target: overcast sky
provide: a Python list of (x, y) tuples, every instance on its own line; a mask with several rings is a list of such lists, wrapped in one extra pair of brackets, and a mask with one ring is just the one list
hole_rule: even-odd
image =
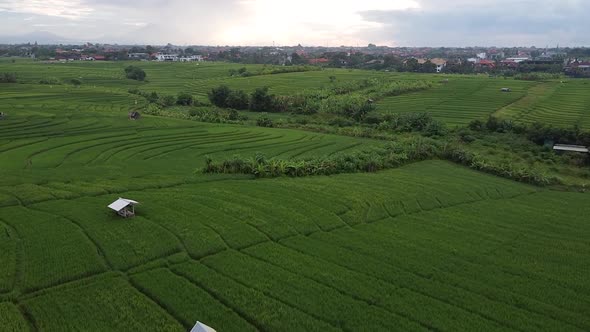
[(496, 0), (492, 1), (460, 0), (216, 0), (0, 0), (0, 35), (17, 35), (40, 31), (47, 31), (72, 40), (146, 44), (157, 44), (258, 45), (306, 45), (353, 46), (373, 43), (392, 46), (544, 46), (548, 45), (577, 46), (590, 45), (590, 0)]

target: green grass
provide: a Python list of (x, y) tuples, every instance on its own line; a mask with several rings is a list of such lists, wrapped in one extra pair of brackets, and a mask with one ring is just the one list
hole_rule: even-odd
[(7, 302), (0, 302), (0, 325), (3, 331), (11, 332), (29, 331), (29, 326), (25, 319), (22, 315), (19, 310), (14, 304)]
[[(248, 89), (267, 84), (284, 94), (324, 86), (332, 73), (339, 80), (354, 80), (386, 74), (401, 80), (438, 80), (437, 76), (337, 70), (230, 79), (226, 71), (238, 65), (141, 63), (151, 81), (137, 84), (120, 78), (125, 63), (98, 63), (48, 64), (0, 61), (0, 71), (17, 71), (23, 83), (0, 85), (0, 111), (9, 114), (0, 124), (0, 330), (83, 331), (187, 331), (198, 319), (220, 331), (337, 331), (341, 330), (400, 331), (436, 330), (579, 331), (590, 330), (590, 288), (587, 279), (590, 228), (586, 220), (590, 210), (588, 194), (561, 192), (520, 184), (438, 160), (427, 161), (377, 173), (342, 174), (336, 176), (253, 180), (250, 176), (194, 174), (208, 155), (217, 160), (263, 153), (268, 157), (293, 158), (316, 157), (380, 146), (385, 142), (301, 131), (218, 124), (145, 116), (137, 122), (126, 119), (137, 98), (125, 92), (130, 87), (174, 93), (188, 88), (201, 97), (209, 87), (226, 81), (232, 87)], [(561, 87), (508, 80), (451, 76), (448, 83), (419, 93), (387, 98), (378, 111), (428, 111), (454, 125), (498, 111), (504, 116), (516, 118), (538, 100), (548, 91), (562, 93)], [(105, 207), (120, 196), (140, 200), (136, 218), (123, 221)], [(83, 76), (83, 87), (37, 85), (39, 78)], [(583, 103), (582, 90), (577, 90), (570, 107)], [(514, 93), (501, 95), (498, 88), (510, 83)], [(556, 97), (554, 104), (570, 105)], [(585, 86), (577, 81), (566, 87)]]
[[(378, 103), (378, 110), (383, 113), (424, 112), (429, 112), (436, 118), (452, 126), (457, 125), (465, 125), (475, 119), (485, 119), (497, 110), (522, 98), (532, 83), (522, 81), (508, 80), (497, 78), (461, 76), (451, 76), (448, 83), (437, 83), (434, 88), (425, 91), (398, 96), (386, 98)], [(504, 93), (500, 91), (504, 86), (512, 89), (511, 93)]]
[(540, 83), (528, 92), (527, 97), (501, 110), (499, 115), (517, 120), (526, 123), (536, 122), (552, 124), (558, 126), (570, 127), (576, 124), (583, 128), (589, 128), (590, 124), (590, 85), (588, 80), (570, 80), (565, 83), (555, 82), (546, 82)]

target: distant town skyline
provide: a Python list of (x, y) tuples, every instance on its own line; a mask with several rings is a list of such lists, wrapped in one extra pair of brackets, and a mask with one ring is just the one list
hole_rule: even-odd
[(0, 0), (0, 42), (35, 41), (18, 39), (38, 36), (45, 38), (61, 38), (65, 41), (131, 44), (220, 45), (246, 45), (269, 46), (275, 45), (340, 46), (365, 46), (369, 43), (390, 46), (447, 46), (451, 47), (484, 46), (510, 47), (515, 46), (579, 46), (590, 45), (590, 21), (585, 17), (590, 5), (587, 0), (523, 0), (484, 2), (460, 0), (448, 0), (443, 3), (435, 0), (342, 0), (338, 1), (234, 0), (202, 1), (172, 0), (132, 0), (121, 2), (114, 0)]

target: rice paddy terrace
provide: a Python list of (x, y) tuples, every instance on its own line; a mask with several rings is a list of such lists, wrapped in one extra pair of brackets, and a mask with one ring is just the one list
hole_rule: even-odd
[[(95, 77), (96, 84), (84, 83), (80, 88), (34, 84), (42, 75), (24, 65), (18, 76), (29, 82), (0, 85), (0, 111), (9, 114), (0, 124), (0, 330), (13, 331), (112, 331), (187, 331), (197, 319), (221, 331), (455, 331), (459, 330), (580, 331), (590, 330), (590, 285), (587, 281), (590, 226), (587, 221), (590, 205), (586, 194), (551, 191), (506, 180), (441, 161), (427, 161), (373, 174), (345, 174), (337, 176), (254, 180), (247, 176), (194, 174), (208, 155), (218, 159), (258, 153), (285, 158), (327, 155), (384, 144), (378, 141), (290, 130), (214, 124), (145, 116), (139, 121), (127, 121), (127, 111), (135, 105), (135, 98), (125, 91), (135, 84), (112, 77), (123, 69), (104, 64), (66, 64), (67, 73), (44, 64), (54, 77)], [(120, 196), (140, 201), (135, 219), (122, 220), (105, 206)], [(153, 63), (146, 68), (152, 84), (180, 91), (199, 82), (180, 80), (181, 88)], [(511, 96), (490, 103), (490, 110), (525, 102), (530, 83), (521, 83)], [(501, 83), (473, 77), (493, 94)], [(215, 75), (216, 65), (207, 65), (213, 80), (225, 80), (226, 66)], [(449, 84), (424, 93), (434, 94), (453, 85)], [(411, 94), (391, 98), (408, 99)], [(287, 80), (281, 73), (275, 80)]]

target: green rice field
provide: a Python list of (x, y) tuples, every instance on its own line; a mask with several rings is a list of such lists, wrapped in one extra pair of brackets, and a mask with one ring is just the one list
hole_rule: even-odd
[[(206, 123), (145, 115), (138, 122), (126, 119), (137, 97), (126, 92), (131, 87), (171, 94), (187, 90), (203, 99), (210, 88), (224, 82), (233, 87), (248, 89), (268, 84), (277, 95), (328, 85), (330, 74), (343, 81), (388, 75), (401, 80), (440, 80), (439, 76), (335, 70), (230, 79), (226, 71), (239, 65), (142, 63), (150, 82), (140, 83), (123, 79), (121, 63), (50, 64), (0, 61), (0, 71), (17, 71), (21, 84), (0, 84), (0, 111), (7, 115), (0, 123), (0, 331), (189, 331), (197, 320), (224, 331), (590, 331), (590, 241), (590, 199), (587, 194), (536, 187), (485, 174), (441, 160), (428, 160), (381, 172), (298, 178), (255, 179), (245, 175), (207, 175), (196, 172), (208, 157), (219, 160), (236, 156), (250, 157), (258, 154), (287, 159), (325, 156), (383, 146), (383, 141), (287, 129)], [(520, 121), (546, 120), (554, 125), (586, 124), (587, 100), (584, 81), (536, 83), (479, 77), (450, 76), (449, 83), (437, 83), (429, 90), (387, 98), (378, 103), (378, 112), (428, 112), (454, 126), (494, 113)], [(120, 197), (138, 200), (136, 218), (120, 219), (107, 205)], [(83, 86), (37, 84), (43, 77), (83, 78)], [(509, 84), (514, 92), (502, 94), (499, 89)], [(571, 116), (558, 116), (565, 107)]]

